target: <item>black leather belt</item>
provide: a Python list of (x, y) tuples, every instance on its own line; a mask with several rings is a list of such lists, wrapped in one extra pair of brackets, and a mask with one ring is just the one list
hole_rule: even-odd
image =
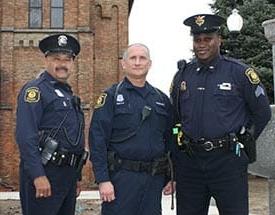
[(230, 143), (230, 141), (228, 137), (223, 138), (210, 140), (204, 139), (206, 138), (201, 138), (197, 141), (189, 141), (189, 144), (193, 151), (194, 150), (203, 150), (208, 152), (213, 150), (216, 149), (229, 149)]
[(164, 175), (168, 173), (169, 173), (170, 168), (169, 166), (168, 157), (166, 156), (161, 157), (156, 159), (152, 161), (141, 161), (124, 159), (117, 156), (118, 155), (114, 152), (109, 151), (108, 154), (108, 166), (109, 170), (114, 171), (121, 169), (123, 169), (136, 172), (145, 172), (152, 175)]

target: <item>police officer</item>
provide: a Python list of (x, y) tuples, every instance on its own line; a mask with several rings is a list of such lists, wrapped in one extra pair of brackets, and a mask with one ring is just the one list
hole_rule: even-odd
[[(122, 64), (126, 77), (119, 83), (114, 85), (101, 94), (96, 104), (91, 122), (89, 139), (91, 151), (91, 159), (96, 180), (99, 185), (99, 191), (102, 202), (102, 215), (157, 215), (161, 214), (161, 202), (162, 190), (166, 182), (165, 176), (168, 169), (168, 163), (166, 153), (168, 148), (167, 141), (169, 134), (169, 122), (171, 106), (168, 97), (163, 93), (149, 84), (146, 80), (147, 73), (151, 66), (151, 62), (148, 48), (142, 44), (133, 44), (128, 47), (123, 56)], [(168, 192), (170, 184), (168, 184), (166, 188)]]
[(39, 44), (40, 50), (44, 53), (46, 69), (40, 76), (24, 85), (18, 96), (18, 102), (16, 124), (16, 140), (19, 147), (21, 160), (20, 165), (20, 196), (23, 214), (26, 215), (73, 215), (75, 210), (76, 197), (80, 191), (80, 185), (79, 181), (83, 155), (84, 145), (84, 138), (83, 134), (84, 122), (84, 116), (80, 106), (80, 99), (73, 94), (72, 90), (67, 81), (71, 73), (74, 61), (80, 50), (79, 42), (73, 37), (65, 34), (59, 34), (44, 38)]
[(247, 168), (249, 161), (255, 161), (255, 141), (258, 137), (271, 117), (271, 113), (265, 89), (254, 69), (234, 59), (220, 55), (221, 38), (219, 32), (220, 27), (225, 21), (221, 16), (206, 14), (198, 14), (185, 19), (184, 24), (191, 27), (191, 33), (193, 37), (193, 48), (195, 55), (195, 59), (186, 64), (182, 61), (178, 62), (179, 70), (172, 83), (171, 94), (177, 125), (181, 124), (181, 129), (177, 135), (177, 143), (180, 149), (177, 154), (176, 165), (177, 201), (177, 214), (192, 215), (207, 215), (211, 196), (215, 199), (220, 214), (227, 215), (248, 215), (248, 187)]

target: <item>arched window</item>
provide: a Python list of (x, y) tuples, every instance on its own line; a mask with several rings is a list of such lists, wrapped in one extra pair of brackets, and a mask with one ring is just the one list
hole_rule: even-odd
[(64, 4), (63, 0), (51, 0), (51, 28), (63, 28), (64, 26)]
[(32, 28), (41, 28), (42, 26), (42, 0), (29, 0), (29, 27)]

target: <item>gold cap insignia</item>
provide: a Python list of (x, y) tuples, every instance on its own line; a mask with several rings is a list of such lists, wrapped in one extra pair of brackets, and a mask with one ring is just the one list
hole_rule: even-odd
[(39, 101), (40, 99), (40, 92), (38, 88), (36, 87), (29, 87), (31, 88), (27, 88), (25, 91), (25, 94), (24, 101), (30, 103), (35, 103)]
[(99, 108), (103, 106), (104, 106), (106, 100), (107, 94), (106, 93), (102, 93), (97, 100), (95, 107), (95, 108)]
[(180, 86), (180, 90), (183, 91), (185, 91), (187, 87), (186, 86), (186, 82), (184, 81), (182, 81)]
[(245, 73), (249, 80), (252, 84), (258, 84), (260, 83), (260, 79), (258, 75), (254, 69), (252, 68), (248, 68), (245, 72)]
[(195, 19), (195, 23), (199, 26), (203, 25), (205, 21), (205, 16), (196, 16)]

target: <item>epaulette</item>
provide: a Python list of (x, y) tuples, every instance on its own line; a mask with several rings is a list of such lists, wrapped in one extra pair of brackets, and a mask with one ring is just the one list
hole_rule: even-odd
[(186, 65), (186, 61), (183, 59), (182, 59), (177, 62), (177, 66), (178, 70), (182, 70)]
[(186, 60), (182, 59), (178, 61), (177, 64), (178, 70), (176, 74), (174, 76), (173, 81), (180, 75), (181, 75), (184, 70), (189, 63), (186, 63)]
[(241, 61), (237, 59), (231, 57), (225, 56), (223, 56), (224, 60), (229, 62), (234, 63), (241, 66), (246, 67), (247, 67), (247, 65)]
[(116, 84), (114, 84), (104, 90), (104, 92), (108, 93), (109, 94), (114, 94), (115, 91), (118, 84), (117, 82)]
[(177, 86), (181, 76), (182, 76), (182, 73), (186, 67), (187, 64), (185, 60), (183, 59), (182, 59), (178, 61), (177, 64), (178, 70), (173, 77), (169, 90), (170, 96), (172, 92), (173, 91), (175, 86)]
[(113, 85), (109, 87), (103, 91), (102, 90), (98, 98), (94, 107), (96, 109), (103, 107), (105, 104), (107, 96), (109, 97), (107, 98), (111, 98), (115, 101), (116, 94), (115, 96), (116, 89), (117, 91), (118, 89), (118, 84), (113, 84)]
[(37, 79), (33, 79), (29, 81), (24, 84), (23, 88), (30, 87), (37, 87), (46, 79), (40, 78), (35, 78)]

